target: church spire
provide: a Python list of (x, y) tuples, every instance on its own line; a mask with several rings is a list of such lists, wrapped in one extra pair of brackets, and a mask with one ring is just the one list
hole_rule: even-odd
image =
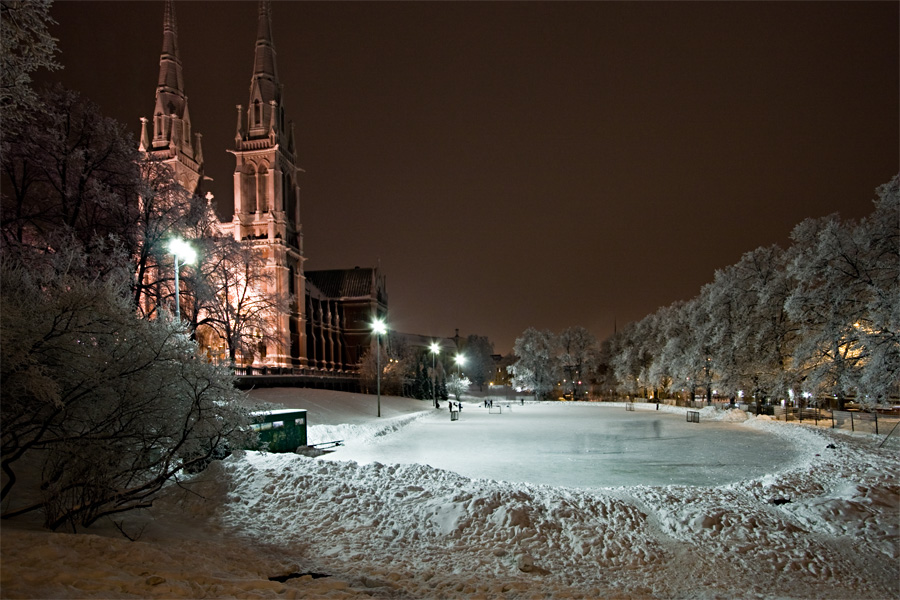
[(272, 12), (271, 3), (267, 0), (260, 0), (258, 11), (257, 38), (255, 47), (254, 68), (251, 80), (249, 101), (246, 124), (242, 127), (241, 136), (244, 140), (258, 139), (268, 137), (272, 143), (277, 143), (285, 132), (283, 116), (282, 97), (282, 87), (277, 74), (276, 53), (272, 33)]
[(182, 67), (178, 52), (177, 37), (177, 25), (174, 8), (173, 0), (166, 0), (165, 5), (163, 34), (163, 44), (160, 62), (160, 69), (158, 87), (180, 98), (184, 98)]
[(163, 40), (153, 119), (142, 118), (142, 127), (139, 150), (150, 154), (157, 159), (174, 162), (173, 166), (180, 183), (191, 192), (197, 192), (202, 178), (202, 156), (199, 133), (192, 136), (188, 100), (185, 94), (181, 60), (179, 56), (177, 38), (177, 24), (173, 0), (165, 0), (163, 25)]
[(267, 102), (271, 100), (280, 100), (280, 86), (277, 75), (276, 54), (272, 36), (271, 13), (271, 3), (266, 0), (261, 0), (259, 6), (259, 15), (255, 55), (253, 79), (260, 86), (263, 93), (263, 100)]

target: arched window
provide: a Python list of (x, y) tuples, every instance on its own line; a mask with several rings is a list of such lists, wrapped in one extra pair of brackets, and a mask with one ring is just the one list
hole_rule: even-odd
[(245, 213), (255, 213), (257, 204), (256, 189), (256, 172), (253, 164), (248, 164), (244, 166), (242, 177), (242, 187), (241, 191), (242, 199), (242, 208)]
[(256, 99), (253, 104), (253, 121), (252, 126), (257, 127), (261, 125), (262, 118), (261, 105), (260, 100)]
[(265, 165), (260, 165), (257, 181), (257, 188), (258, 210), (261, 214), (269, 211), (271, 202), (268, 196), (268, 172)]

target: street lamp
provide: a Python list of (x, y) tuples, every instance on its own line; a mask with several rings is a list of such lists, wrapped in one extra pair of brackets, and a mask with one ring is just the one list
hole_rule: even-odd
[(196, 252), (191, 245), (179, 238), (173, 238), (168, 245), (169, 251), (174, 255), (175, 288), (176, 321), (180, 323), (180, 300), (179, 277), (179, 257), (183, 264), (191, 264), (196, 260), (197, 256)]
[(433, 397), (435, 408), (438, 408), (438, 405), (436, 397), (436, 369), (435, 362), (436, 356), (439, 352), (440, 349), (438, 344), (436, 342), (432, 342), (430, 346), (430, 350), (432, 353), (433, 358), (432, 381), (432, 385)]
[(457, 375), (460, 375), (460, 368), (465, 362), (465, 356), (461, 354), (457, 354), (456, 358), (455, 356), (455, 360), (457, 367)]
[(377, 417), (381, 417), (380, 404), (380, 384), (381, 376), (380, 353), (380, 338), (387, 330), (384, 320), (379, 318), (375, 318), (372, 323), (372, 329), (376, 336), (376, 362), (377, 412)]

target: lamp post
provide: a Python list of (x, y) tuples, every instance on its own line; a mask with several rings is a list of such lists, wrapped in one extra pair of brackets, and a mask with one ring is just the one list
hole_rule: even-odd
[(435, 407), (438, 408), (438, 405), (436, 397), (436, 367), (435, 362), (436, 356), (439, 352), (439, 346), (436, 342), (432, 342), (430, 346), (430, 350), (432, 354), (433, 359), (432, 378), (432, 383), (433, 399)]
[(381, 417), (380, 404), (380, 384), (381, 376), (380, 353), (380, 338), (387, 330), (384, 320), (379, 318), (375, 318), (372, 323), (372, 329), (376, 336), (376, 378), (377, 400), (377, 417)]
[(176, 321), (180, 323), (180, 297), (179, 274), (180, 269), (179, 264), (179, 257), (183, 264), (192, 264), (196, 259), (196, 252), (191, 245), (179, 238), (173, 238), (168, 245), (169, 251), (174, 255), (175, 289)]
[(460, 369), (461, 365), (465, 363), (465, 356), (461, 354), (457, 354), (456, 358), (455, 356), (455, 360), (457, 367), (457, 374), (459, 377), (460, 373)]

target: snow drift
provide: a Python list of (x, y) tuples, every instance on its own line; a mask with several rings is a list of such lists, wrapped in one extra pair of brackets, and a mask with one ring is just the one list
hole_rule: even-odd
[[(139, 542), (129, 542), (111, 530), (99, 535), (54, 534), (4, 525), (2, 587), (3, 597), (206, 597), (587, 598), (898, 598), (898, 477), (900, 470), (897, 450), (877, 449), (870, 436), (855, 436), (752, 417), (739, 425), (793, 438), (803, 455), (782, 472), (719, 487), (645, 486), (584, 490), (471, 479), (427, 466), (325, 461), (301, 456), (248, 453), (219, 462), (181, 487), (173, 486), (148, 517), (124, 523), (127, 532), (142, 534)], [(269, 577), (292, 575), (284, 581), (270, 581)]]

